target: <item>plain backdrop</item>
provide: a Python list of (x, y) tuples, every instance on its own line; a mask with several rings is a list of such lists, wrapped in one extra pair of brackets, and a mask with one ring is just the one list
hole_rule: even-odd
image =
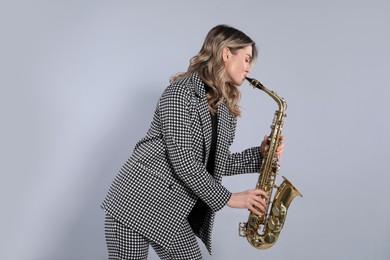
[[(0, 153), (0, 200), (1, 210), (0, 233), (0, 260), (87, 260), (107, 258), (103, 227), (104, 215), (100, 205), (111, 182), (139, 139), (147, 132), (158, 97), (167, 85), (170, 76), (187, 69), (189, 59), (197, 53), (208, 31), (217, 24), (228, 24), (245, 32), (256, 42), (259, 49), (259, 58), (250, 75), (258, 79), (287, 100), (288, 106), (283, 133), (286, 137), (286, 145), (279, 175), (285, 176), (303, 193), (303, 198), (296, 198), (290, 207), (285, 225), (277, 243), (270, 249), (263, 251), (253, 248), (245, 239), (238, 236), (238, 223), (247, 220), (249, 212), (225, 207), (217, 215), (213, 234), (214, 254), (210, 257), (201, 243), (205, 259), (295, 259), (304, 260), (355, 259), (390, 260), (389, 149), (390, 39), (390, 2), (371, 0), (295, 0), (267, 1), (263, 0), (219, 1), (124, 1), (118, 0), (42, 1), (2, 0), (0, 4), (0, 114), (1, 118)], [(268, 96), (244, 83), (241, 98), (242, 115), (239, 119), (235, 142), (230, 149), (237, 151), (258, 144), (269, 129), (276, 105)], [(257, 174), (224, 178), (224, 184), (232, 193), (256, 187)], [(149, 259), (158, 259), (152, 249)]]

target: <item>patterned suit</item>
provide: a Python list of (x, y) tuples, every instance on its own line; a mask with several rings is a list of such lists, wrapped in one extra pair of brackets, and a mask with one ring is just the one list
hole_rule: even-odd
[(221, 183), (222, 176), (244, 173), (256, 172), (260, 167), (261, 160), (259, 147), (250, 148), (240, 153), (230, 153), (229, 148), (234, 139), (236, 124), (236, 118), (231, 115), (224, 103), (220, 105), (217, 112), (218, 120), (217, 139), (214, 177), (205, 170), (209, 154), (212, 132), (210, 115), (205, 97), (205, 89), (204, 84), (197, 73), (192, 73), (168, 86), (159, 99), (152, 123), (145, 137), (136, 144), (132, 155), (123, 166), (111, 186), (102, 206), (107, 214), (111, 215), (113, 218), (169, 250), (170, 243), (177, 233), (179, 228), (178, 223), (183, 223), (199, 198), (208, 205), (209, 209), (199, 235), (211, 254), (211, 234), (215, 212), (225, 206), (231, 194)]

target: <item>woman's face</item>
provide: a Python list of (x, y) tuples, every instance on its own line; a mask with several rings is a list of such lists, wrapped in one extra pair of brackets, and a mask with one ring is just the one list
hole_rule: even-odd
[(242, 84), (250, 70), (250, 62), (252, 58), (252, 45), (237, 50), (234, 55), (227, 47), (223, 51), (223, 58), (225, 65), (225, 70), (226, 80), (232, 83), (237, 86), (239, 86)]

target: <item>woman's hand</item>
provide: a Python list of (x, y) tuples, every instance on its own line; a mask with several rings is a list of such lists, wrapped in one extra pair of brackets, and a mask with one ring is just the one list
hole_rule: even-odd
[[(281, 136), (279, 146), (278, 146), (276, 151), (276, 155), (279, 161), (281, 160), (282, 155), (284, 148), (284, 144), (283, 139), (284, 141), (284, 136)], [(268, 137), (269, 136), (265, 135), (263, 140), (260, 146), (260, 151), (263, 157), (266, 150)]]
[(259, 216), (263, 214), (265, 210), (267, 201), (268, 200), (268, 196), (266, 192), (260, 189), (253, 189), (242, 192), (236, 193), (232, 193), (231, 197), (227, 203), (228, 206), (234, 208), (247, 208), (253, 213)]

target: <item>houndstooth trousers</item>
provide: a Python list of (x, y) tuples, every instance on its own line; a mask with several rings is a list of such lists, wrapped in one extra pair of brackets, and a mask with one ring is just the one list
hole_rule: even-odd
[(105, 215), (105, 235), (108, 251), (109, 260), (146, 260), (148, 256), (149, 245), (151, 245), (159, 257), (164, 260), (201, 260), (202, 258), (201, 252), (195, 236), (187, 220), (183, 223), (181, 231), (175, 239), (172, 244), (171, 250), (169, 251), (157, 244), (134, 231), (123, 225), (108, 214)]

